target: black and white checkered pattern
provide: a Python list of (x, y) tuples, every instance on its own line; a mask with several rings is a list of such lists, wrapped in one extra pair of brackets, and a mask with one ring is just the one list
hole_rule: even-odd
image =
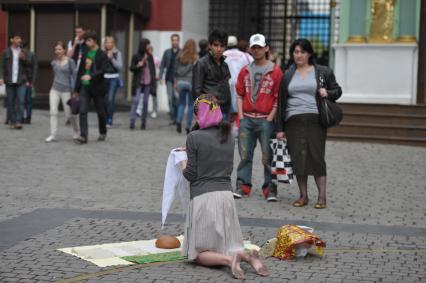
[(290, 156), (288, 152), (287, 143), (285, 139), (281, 141), (276, 139), (270, 139), (270, 145), (272, 149), (273, 154), (273, 158), (271, 166), (272, 179), (275, 184), (282, 183), (291, 184), (294, 178), (292, 164)]

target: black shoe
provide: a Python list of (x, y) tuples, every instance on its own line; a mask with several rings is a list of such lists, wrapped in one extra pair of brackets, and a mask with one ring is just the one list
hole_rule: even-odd
[(71, 123), (70, 119), (67, 119), (65, 125), (66, 126), (72, 125), (71, 124)]
[(146, 125), (145, 122), (142, 122), (141, 127), (141, 128), (139, 129), (144, 130), (146, 129)]
[(100, 134), (100, 135), (97, 140), (99, 142), (107, 140), (106, 139), (106, 134)]
[(266, 199), (269, 202), (276, 202), (278, 200), (277, 197), (277, 185), (273, 183), (272, 183), (268, 185), (269, 191), (269, 193)]
[(87, 144), (87, 139), (83, 137), (81, 137), (74, 139), (74, 142), (79, 145), (86, 144)]
[(25, 118), (24, 121), (25, 124), (31, 124), (31, 118)]
[(134, 130), (135, 128), (135, 124), (134, 123), (130, 123), (130, 128), (129, 126), (130, 130)]
[(182, 131), (182, 127), (180, 123), (177, 123), (176, 126), (176, 131), (179, 133), (183, 132)]
[(188, 128), (186, 128), (186, 134), (188, 135), (190, 133), (190, 129)]

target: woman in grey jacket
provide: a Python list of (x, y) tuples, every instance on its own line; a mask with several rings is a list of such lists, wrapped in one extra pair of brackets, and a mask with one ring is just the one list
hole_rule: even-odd
[(181, 134), (182, 128), (182, 124), (183, 116), (186, 106), (187, 108), (186, 132), (188, 135), (190, 129), (193, 115), (193, 109), (194, 101), (192, 95), (192, 84), (193, 66), (198, 58), (196, 48), (196, 42), (192, 39), (188, 39), (183, 48), (176, 58), (175, 67), (175, 78), (174, 85), (177, 93), (179, 93), (179, 101), (177, 117), (177, 132)]
[(193, 130), (187, 137), (186, 148), (188, 159), (184, 166), (183, 176), (190, 182), (190, 202), (187, 215), (185, 229), (185, 235), (182, 252), (190, 260), (204, 266), (213, 266), (222, 265), (230, 267), (233, 277), (244, 280), (244, 273), (240, 266), (242, 260), (248, 262), (260, 276), (268, 276), (269, 272), (260, 260), (256, 251), (250, 253), (244, 252), (243, 239), (231, 186), (231, 176), (233, 168), (233, 160), (235, 143), (230, 134), (230, 124), (224, 121), (219, 105), (212, 101), (211, 96), (201, 95), (196, 99), (194, 109), (197, 122)]

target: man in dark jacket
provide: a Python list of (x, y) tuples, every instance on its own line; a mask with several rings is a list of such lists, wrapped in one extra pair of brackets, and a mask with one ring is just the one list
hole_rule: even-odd
[(30, 68), (30, 63), (25, 53), (21, 48), (22, 38), (17, 32), (10, 37), (10, 46), (4, 50), (2, 58), (2, 65), (0, 69), (0, 85), (6, 84), (7, 102), (7, 120), (10, 124), (10, 129), (22, 129), (21, 121), (23, 116), (25, 99), (26, 87), (32, 82), (32, 74)]
[(81, 144), (87, 143), (88, 133), (88, 111), (90, 100), (93, 99), (98, 117), (99, 131), (100, 135), (97, 141), (104, 141), (106, 138), (107, 130), (106, 126), (105, 97), (107, 90), (107, 86), (104, 77), (107, 68), (108, 60), (106, 53), (99, 49), (98, 37), (95, 32), (87, 31), (85, 34), (85, 43), (89, 50), (83, 55), (77, 74), (75, 89), (75, 95), (79, 95), (80, 101), (80, 138), (76, 139), (76, 143)]
[(208, 94), (214, 96), (219, 103), (225, 120), (228, 120), (231, 101), (231, 95), (228, 81), (231, 76), (228, 66), (225, 62), (225, 58), (222, 53), (226, 50), (228, 36), (224, 31), (214, 30), (209, 36), (210, 51), (207, 55), (199, 59), (195, 65), (193, 71), (193, 82), (192, 87), (194, 100), (202, 94)]
[(164, 81), (163, 77), (165, 72), (165, 78), (168, 98), (169, 112), (170, 117), (172, 124), (176, 124), (178, 100), (175, 96), (174, 85), (174, 76), (175, 72), (174, 69), (174, 65), (177, 56), (180, 50), (179, 45), (180, 38), (178, 34), (171, 34), (171, 41), (172, 47), (164, 51), (160, 67), (160, 83), (164, 85)]

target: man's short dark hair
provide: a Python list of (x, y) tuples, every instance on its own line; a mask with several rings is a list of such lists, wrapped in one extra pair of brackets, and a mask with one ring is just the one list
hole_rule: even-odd
[(22, 36), (20, 32), (13, 32), (11, 33), (10, 34), (9, 39), (13, 39), (15, 37), (20, 37), (22, 40)]
[(171, 35), (170, 38), (173, 39), (175, 37), (177, 37), (179, 40), (180, 38), (179, 34), (175, 33)]
[(209, 35), (208, 40), (210, 44), (213, 44), (215, 42), (219, 42), (223, 45), (226, 46), (227, 44), (228, 34), (225, 32), (221, 30), (213, 30)]
[(96, 32), (91, 30), (84, 32), (84, 40), (92, 39), (93, 40), (97, 43), (99, 43), (98, 36)]

